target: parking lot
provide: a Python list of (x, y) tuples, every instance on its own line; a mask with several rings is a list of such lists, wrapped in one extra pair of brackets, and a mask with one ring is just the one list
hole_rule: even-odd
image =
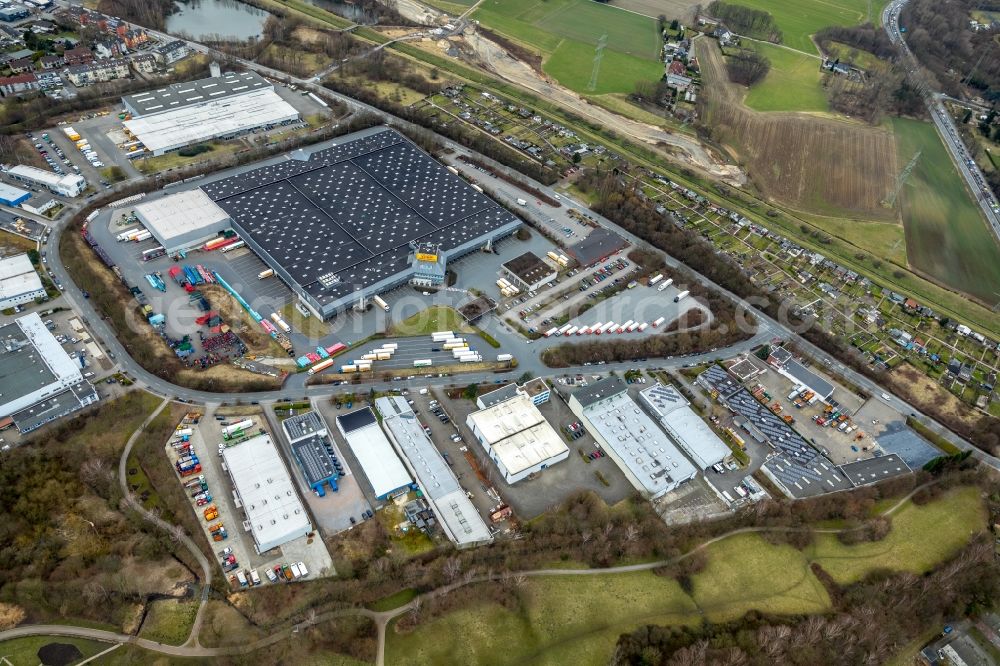
[[(842, 431), (839, 424), (824, 427), (816, 423), (815, 417), (830, 414), (820, 400), (814, 404), (798, 408), (787, 397), (796, 385), (774, 370), (769, 370), (756, 378), (766, 389), (771, 398), (770, 402), (780, 404), (782, 408), (781, 415), (791, 415), (794, 419), (792, 427), (821, 450), (834, 463), (838, 465), (874, 456), (874, 444), (871, 428), (876, 425), (871, 420), (882, 420), (876, 417), (864, 420), (859, 411), (864, 403), (863, 399), (846, 388), (825, 377), (836, 387), (831, 399), (835, 404), (834, 410), (849, 417), (843, 422), (848, 424)], [(854, 426), (850, 433), (845, 431)]]
[[(246, 409), (243, 414), (225, 416), (219, 421), (210, 406), (197, 425), (191, 425), (191, 448), (201, 464), (201, 472), (212, 500), (201, 507), (192, 499), (192, 507), (205, 532), (206, 539), (219, 551), (230, 548), (238, 568), (225, 572), (227, 576), (235, 576), (236, 571), (256, 571), (263, 584), (268, 584), (267, 570), (277, 565), (305, 562), (310, 577), (333, 575), (333, 565), (322, 539), (301, 537), (263, 554), (257, 553), (251, 532), (243, 527), (245, 513), (237, 506), (233, 486), (218, 449), (223, 440), (222, 433), (223, 424), (250, 418), (254, 421), (251, 431), (255, 434), (261, 430), (268, 431), (262, 412), (258, 409)], [(221, 524), (229, 536), (216, 542), (209, 528)], [(166, 454), (173, 465), (180, 455), (169, 440), (166, 444)], [(215, 507), (218, 515), (206, 520), (205, 512), (208, 507)], [(189, 496), (203, 491), (200, 485), (187, 489)], [(180, 478), (182, 484), (191, 483), (199, 474)], [(236, 578), (229, 578), (232, 587), (240, 587)], [(272, 431), (272, 441), (281, 442)], [(222, 568), (223, 559), (218, 555), (217, 561)], [(285, 467), (291, 467), (286, 456)], [(294, 476), (293, 470), (287, 471)]]

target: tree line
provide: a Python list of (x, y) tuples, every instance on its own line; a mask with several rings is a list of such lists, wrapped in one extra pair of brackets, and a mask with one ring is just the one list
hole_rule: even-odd
[(708, 5), (707, 11), (710, 16), (718, 20), (732, 31), (740, 35), (775, 43), (782, 43), (782, 33), (771, 14), (765, 11), (755, 9), (741, 5), (728, 3), (721, 0), (715, 0)]
[(725, 61), (728, 76), (731, 81), (749, 87), (762, 80), (770, 70), (770, 62), (764, 55), (753, 49), (740, 48), (735, 53), (727, 54)]

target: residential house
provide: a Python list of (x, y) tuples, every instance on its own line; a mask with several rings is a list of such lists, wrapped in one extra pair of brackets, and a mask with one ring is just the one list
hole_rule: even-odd
[(66, 72), (68, 78), (75, 86), (80, 87), (129, 77), (130, 73), (128, 61), (121, 58), (98, 61), (87, 65), (77, 65), (68, 68)]
[(143, 54), (133, 55), (130, 59), (132, 67), (136, 72), (149, 74), (155, 72), (157, 68), (157, 63), (155, 57), (149, 53), (141, 53)]
[(686, 74), (687, 69), (683, 62), (679, 60), (672, 60), (667, 69), (667, 73), (682, 76)]
[(675, 89), (681, 92), (686, 91), (692, 84), (692, 79), (688, 77), (674, 74), (667, 74), (666, 83), (668, 87)]
[(94, 53), (98, 59), (107, 59), (116, 57), (122, 54), (117, 40), (111, 39), (101, 41), (97, 42), (94, 46)]
[(9, 62), (8, 65), (14, 74), (18, 74), (30, 72), (34, 71), (34, 62), (29, 58), (22, 58), (20, 59)]
[(124, 31), (124, 34), (119, 34), (120, 38), (129, 50), (134, 49), (142, 45), (147, 43), (149, 39), (146, 31), (140, 28), (132, 28)]
[(181, 40), (175, 40), (153, 50), (153, 53), (159, 63), (165, 66), (168, 66), (182, 59), (188, 55), (190, 51), (186, 43)]
[(9, 26), (4, 25), (0, 25), (0, 42), (5, 46), (23, 44), (23, 38), (21, 32)]
[(22, 49), (17, 51), (1, 54), (0, 55), (0, 64), (6, 64), (20, 59), (29, 58), (35, 53), (29, 49)]
[(94, 61), (94, 54), (88, 47), (84, 46), (66, 50), (63, 55), (66, 65), (71, 66), (88, 64)]
[(18, 95), (25, 92), (37, 89), (37, 79), (32, 73), (26, 73), (8, 77), (0, 78), (0, 93), (5, 97), (13, 95)]
[(65, 62), (63, 57), (59, 55), (46, 55), (39, 59), (38, 63), (43, 70), (49, 70), (58, 69), (64, 66)]
[(918, 308), (919, 304), (915, 300), (911, 298), (907, 298), (903, 303), (903, 307), (908, 310), (914, 311)]
[(53, 21), (44, 20), (40, 20), (31, 24), (30, 28), (33, 33), (38, 34), (53, 34), (59, 29)]

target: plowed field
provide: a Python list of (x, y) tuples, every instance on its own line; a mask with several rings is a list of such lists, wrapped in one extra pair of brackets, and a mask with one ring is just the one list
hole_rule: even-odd
[(697, 52), (706, 84), (700, 100), (700, 110), (714, 140), (730, 149), (746, 166), (751, 180), (768, 196), (789, 207), (818, 214), (887, 219), (894, 213), (880, 203), (894, 186), (897, 163), (894, 137), (890, 132), (847, 121), (803, 114), (774, 112), (762, 113), (748, 109), (743, 102), (745, 88), (729, 82), (722, 54), (713, 40), (698, 40)]

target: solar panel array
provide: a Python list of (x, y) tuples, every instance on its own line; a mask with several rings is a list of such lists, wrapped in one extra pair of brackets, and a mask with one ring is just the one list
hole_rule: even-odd
[(327, 438), (320, 436), (314, 436), (291, 444), (292, 451), (302, 468), (307, 480), (311, 485), (343, 476), (343, 468)]
[(745, 418), (765, 435), (778, 453), (765, 464), (771, 473), (776, 477), (792, 492), (800, 497), (850, 487), (849, 483), (832, 462), (825, 457), (787, 424), (756, 399), (746, 389), (742, 389), (726, 400), (731, 409)]
[(736, 381), (722, 368), (716, 365), (712, 365), (708, 369), (698, 376), (698, 380), (705, 384), (720, 394), (721, 397), (726, 398), (736, 393), (741, 389), (741, 385)]
[(307, 161), (297, 159), (271, 164), (201, 186), (204, 191), (229, 214), (236, 228), (251, 238), (322, 304), (333, 301), (357, 288), (388, 278), (407, 269), (410, 242), (414, 241), (438, 243), (443, 252), (459, 247), (516, 220), (514, 216), (418, 149), (396, 131), (386, 128), (313, 152)]

